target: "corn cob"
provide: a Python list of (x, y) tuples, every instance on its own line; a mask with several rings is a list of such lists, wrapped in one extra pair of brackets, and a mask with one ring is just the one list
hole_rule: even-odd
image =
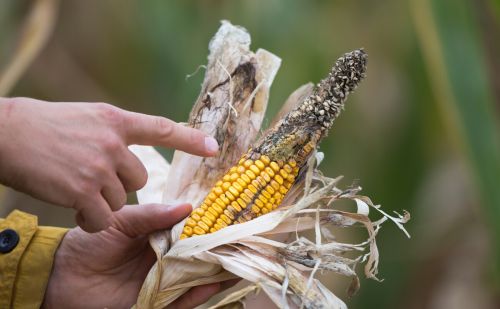
[(194, 209), (186, 220), (181, 239), (196, 235), (201, 235), (214, 232), (232, 224), (242, 223), (269, 212), (277, 208), (283, 200), (289, 190), (299, 176), (309, 157), (320, 141), (324, 137), (343, 108), (347, 95), (356, 88), (365, 75), (367, 57), (363, 49), (358, 49), (346, 54), (337, 60), (329, 75), (317, 85), (313, 93), (294, 109), (290, 113), (247, 152), (241, 158), (215, 185), (198, 208)]

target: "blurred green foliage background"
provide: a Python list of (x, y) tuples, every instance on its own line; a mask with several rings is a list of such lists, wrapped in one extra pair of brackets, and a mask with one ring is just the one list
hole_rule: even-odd
[[(185, 77), (206, 62), (208, 43), (223, 18), (247, 28), (252, 36), (252, 49), (264, 48), (281, 57), (283, 62), (272, 88), (266, 123), (270, 120), (290, 93), (304, 83), (321, 79), (339, 55), (355, 48), (364, 47), (369, 55), (368, 77), (348, 102), (346, 109), (321, 147), (326, 154), (322, 169), (329, 176), (344, 175), (344, 186), (355, 182), (363, 186), (363, 192), (389, 211), (407, 209), (413, 216), (407, 227), (413, 237), (409, 240), (393, 225), (388, 224), (379, 232), (378, 243), (381, 255), (380, 276), (385, 281), (362, 280), (360, 293), (351, 299), (346, 299), (345, 284), (334, 286), (335, 291), (352, 308), (499, 308), (500, 240), (500, 136), (499, 131), (500, 97), (500, 6), (497, 0), (321, 1), (292, 0), (196, 1), (65, 0), (60, 2), (57, 23), (47, 44), (9, 95), (31, 97), (52, 101), (107, 102), (129, 110), (165, 116), (180, 122), (185, 121), (203, 80), (203, 69), (189, 79)], [(35, 1), (3, 0), (0, 4), (0, 74), (14, 56), (24, 20)], [(48, 218), (41, 216), (42, 223), (73, 225), (60, 209)], [(172, 156), (170, 150), (161, 150), (168, 157)]]

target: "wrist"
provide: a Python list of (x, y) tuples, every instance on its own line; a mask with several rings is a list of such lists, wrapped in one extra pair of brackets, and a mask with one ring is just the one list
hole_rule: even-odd
[(13, 98), (0, 98), (0, 183), (5, 185), (9, 185), (7, 177), (10, 173), (10, 163), (11, 159), (10, 154), (12, 151), (11, 147), (12, 141), (15, 137), (14, 133), (17, 131), (13, 128), (14, 120), (13, 122), (15, 103), (17, 99)]

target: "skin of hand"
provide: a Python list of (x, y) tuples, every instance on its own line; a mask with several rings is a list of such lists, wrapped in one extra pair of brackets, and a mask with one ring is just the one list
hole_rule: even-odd
[[(48, 283), (44, 301), (42, 308), (129, 308), (136, 302), (139, 291), (146, 276), (156, 259), (155, 255), (148, 242), (147, 234), (157, 230), (170, 228), (190, 213), (192, 207), (188, 204), (182, 204), (175, 206), (170, 206), (155, 204), (148, 205), (126, 206), (116, 212), (111, 226), (107, 229), (98, 233), (89, 234), (78, 228), (68, 231), (56, 253), (52, 272)], [(216, 293), (235, 284), (235, 279), (224, 282), (200, 286), (192, 288), (168, 307), (177, 309), (184, 308), (193, 308), (205, 302)]]
[(115, 211), (119, 210), (126, 202), (128, 192), (136, 191), (145, 185), (147, 178), (146, 170), (137, 157), (126, 146), (133, 144), (160, 146), (174, 148), (200, 156), (211, 156), (217, 154), (218, 148), (216, 140), (200, 131), (180, 125), (166, 118), (130, 112), (102, 103), (53, 103), (25, 98), (0, 99), (0, 183), (50, 203), (65, 207), (71, 207), (77, 211), (76, 220), (79, 226), (87, 232), (97, 232), (110, 226)]

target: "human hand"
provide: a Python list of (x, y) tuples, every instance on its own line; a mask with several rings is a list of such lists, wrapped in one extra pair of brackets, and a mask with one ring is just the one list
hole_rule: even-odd
[[(189, 214), (192, 206), (186, 204), (171, 206), (152, 204), (150, 205), (126, 206), (116, 212), (110, 227), (100, 233), (90, 234), (84, 232), (79, 228), (72, 229), (65, 236), (56, 253), (52, 272), (48, 284), (43, 307), (48, 308), (129, 308), (136, 302), (138, 293), (147, 274), (156, 259), (155, 255), (148, 242), (147, 234), (155, 231), (169, 228)], [(227, 282), (205, 285), (193, 288), (174, 302), (169, 308), (192, 308), (206, 302), (211, 296), (235, 283), (233, 280)]]
[(126, 193), (140, 189), (146, 184), (147, 176), (145, 168), (135, 155), (126, 148), (131, 144), (153, 145), (176, 148), (199, 156), (212, 156), (218, 151), (217, 141), (200, 131), (183, 126), (163, 117), (152, 116), (126, 111), (107, 104), (71, 103), (52, 103), (25, 98), (7, 99), (0, 99), (0, 182), (8, 186), (50, 203), (73, 208), (77, 211), (76, 221), (85, 231), (94, 232), (107, 228), (112, 221), (113, 211), (119, 210), (126, 202)]

